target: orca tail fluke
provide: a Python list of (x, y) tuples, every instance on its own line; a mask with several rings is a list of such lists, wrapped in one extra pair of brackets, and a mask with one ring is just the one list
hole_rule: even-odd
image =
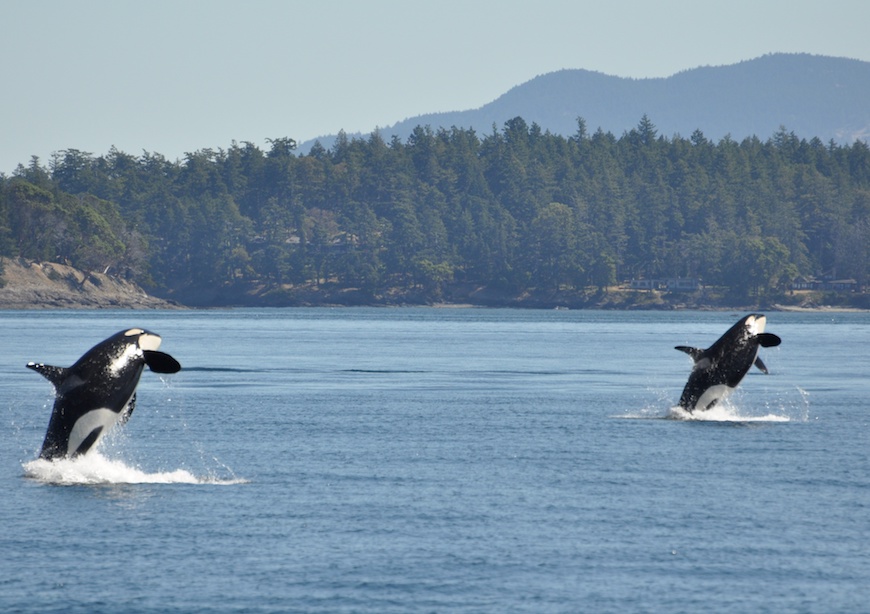
[(169, 374), (176, 373), (181, 370), (181, 366), (179, 362), (171, 356), (162, 352), (154, 350), (144, 350), (145, 361), (151, 371), (156, 373)]
[(40, 363), (30, 362), (25, 366), (41, 374), (53, 384), (57, 389), (61, 383), (68, 375), (68, 368), (47, 365)]

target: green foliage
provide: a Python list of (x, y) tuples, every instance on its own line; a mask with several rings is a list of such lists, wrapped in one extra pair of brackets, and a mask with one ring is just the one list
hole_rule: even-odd
[(698, 277), (706, 284), (729, 288), (734, 296), (763, 299), (783, 293), (796, 276), (849, 276), (866, 285), (870, 268), (870, 151), (861, 141), (848, 147), (803, 140), (782, 128), (765, 143), (754, 136), (739, 143), (727, 137), (714, 144), (698, 129), (689, 138), (661, 136), (650, 118), (643, 115), (636, 128), (618, 137), (600, 130), (590, 133), (581, 118), (572, 138), (553, 135), (518, 117), (480, 138), (473, 130), (417, 127), (405, 143), (378, 134), (353, 139), (341, 134), (330, 151), (316, 144), (307, 155), (297, 155), (293, 138), (270, 138), (267, 152), (250, 143), (192, 152), (176, 163), (145, 151), (139, 158), (114, 150), (101, 157), (73, 149), (56, 153), (46, 169), (34, 158), (9, 178), (0, 177), (0, 255), (65, 261), (85, 269), (121, 270), (162, 293), (234, 283), (278, 289), (290, 283), (356, 290), (371, 298), (393, 289), (413, 291), (433, 301), (442, 300), (451, 283), (493, 286), (519, 292), (608, 287), (619, 281), (643, 277)]
[(3, 217), (0, 227), (0, 244), (3, 248), (3, 255), (73, 263), (86, 270), (103, 270), (113, 267), (134, 266), (139, 264), (133, 254), (129, 254), (123, 239), (126, 229), (116, 205), (88, 194), (73, 196), (63, 193), (53, 194), (26, 181), (15, 179), (4, 186), (1, 197)]
[(584, 267), (578, 260), (578, 251), (576, 247), (577, 234), (573, 212), (568, 206), (560, 203), (551, 203), (540, 208), (530, 225), (529, 234), (530, 242), (528, 254), (530, 258), (528, 265), (529, 270), (535, 273), (535, 283), (545, 287), (559, 288), (563, 284), (570, 285), (579, 280)]

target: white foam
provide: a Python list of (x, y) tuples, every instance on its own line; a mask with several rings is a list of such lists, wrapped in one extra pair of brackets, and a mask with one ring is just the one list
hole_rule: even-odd
[(766, 422), (771, 423), (808, 422), (809, 406), (808, 393), (799, 388), (796, 389), (797, 394), (787, 389), (772, 399), (768, 394), (760, 407), (747, 407), (744, 396), (739, 389), (732, 396), (720, 401), (709, 410), (697, 410), (691, 413), (678, 406), (670, 406), (673, 402), (671, 391), (650, 387), (648, 391), (658, 398), (640, 409), (629, 409), (626, 413), (612, 416), (613, 418), (648, 420), (678, 420), (682, 421), (734, 423)]
[(736, 407), (726, 402), (721, 402), (708, 410), (697, 410), (691, 413), (678, 406), (671, 407), (666, 417), (670, 419), (692, 421), (727, 422), (790, 422), (790, 417), (777, 414), (755, 415), (745, 415)]
[(104, 457), (99, 451), (93, 450), (86, 454), (72, 459), (66, 458), (52, 460), (38, 459), (24, 463), (25, 476), (44, 483), (66, 485), (123, 484), (206, 484), (225, 485), (247, 483), (242, 478), (222, 479), (211, 476), (199, 477), (183, 469), (164, 472), (147, 472), (135, 467), (131, 467), (119, 460), (115, 460)]

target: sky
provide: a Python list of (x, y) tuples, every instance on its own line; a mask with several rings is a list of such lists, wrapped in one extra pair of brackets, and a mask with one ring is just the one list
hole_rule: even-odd
[(9, 174), (36, 155), (47, 165), (53, 153), (72, 148), (100, 156), (114, 147), (129, 154), (158, 153), (170, 160), (183, 159), (185, 153), (248, 141), (268, 150), (267, 138), (290, 137), (300, 142), (341, 131), (366, 134), (420, 114), (475, 109), (538, 75), (576, 67), (622, 77), (658, 78), (696, 67), (728, 65), (776, 52), (805, 53), (870, 61), (870, 2), (863, 0), (453, 0), (0, 0), (4, 25), (0, 43), (0, 173)]

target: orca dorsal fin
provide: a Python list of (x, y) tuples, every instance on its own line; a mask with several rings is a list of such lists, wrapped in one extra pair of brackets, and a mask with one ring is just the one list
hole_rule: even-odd
[(759, 345), (763, 347), (773, 347), (777, 346), (781, 344), (781, 338), (774, 334), (770, 333), (761, 333), (757, 335)]
[(181, 370), (181, 364), (171, 356), (162, 352), (154, 350), (143, 350), (145, 361), (151, 371), (157, 373), (170, 374), (175, 373)]
[(675, 349), (687, 353), (693, 360), (697, 362), (704, 352), (705, 350), (698, 348), (686, 346), (675, 346)]
[(68, 369), (64, 367), (51, 366), (40, 363), (29, 362), (26, 367), (38, 372), (51, 382), (55, 387), (59, 389), (62, 383), (68, 377)]
[(766, 366), (763, 362), (760, 357), (756, 357), (754, 364), (757, 368), (765, 374), (769, 374), (769, 372)]

